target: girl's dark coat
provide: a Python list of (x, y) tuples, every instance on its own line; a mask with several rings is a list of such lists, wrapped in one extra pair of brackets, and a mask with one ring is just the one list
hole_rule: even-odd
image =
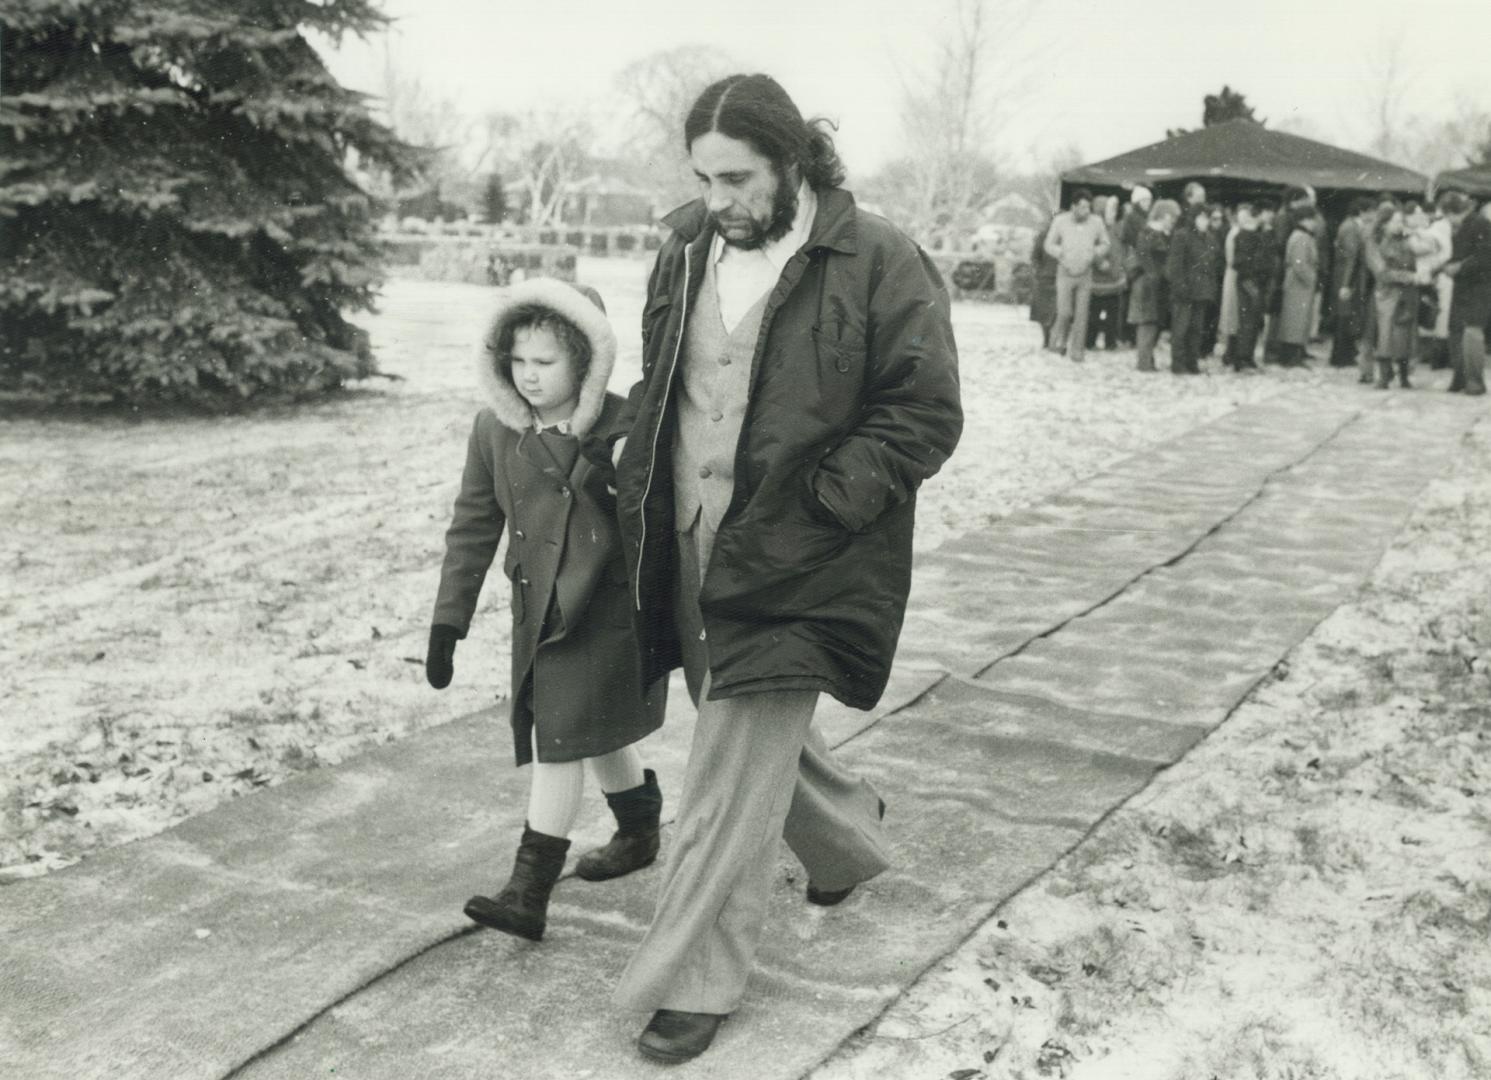
[[(477, 414), (469, 440), (466, 462), (450, 528), (433, 622), (467, 631), (484, 581), (505, 531), (508, 541), (502, 570), (512, 587), (512, 724), (517, 764), (531, 761), (530, 732), (536, 720), (538, 761), (563, 762), (604, 754), (638, 740), (662, 725), (666, 684), (642, 687), (626, 569), (606, 473), (580, 454), (567, 475), (561, 473), (533, 431), (527, 407), (511, 384), (491, 370), (488, 349), (484, 347), (482, 381), (492, 405)], [(607, 350), (597, 347), (597, 330), (572, 317), (586, 312), (576, 309), (563, 312), (591, 335), (594, 358), (574, 421), (582, 436), (605, 438), (622, 432), (617, 422), (624, 401), (603, 391), (614, 357), (614, 335)], [(513, 304), (505, 299), (493, 318), (489, 344)], [(587, 309), (591, 304), (567, 285), (544, 282), (572, 292)]]

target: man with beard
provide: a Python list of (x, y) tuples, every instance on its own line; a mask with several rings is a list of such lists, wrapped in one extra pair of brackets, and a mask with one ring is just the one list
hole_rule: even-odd
[(880, 827), (885, 805), (873, 788), (836, 761), (811, 718), (820, 692), (861, 710), (874, 707), (886, 685), (908, 593), (916, 490), (950, 455), (963, 427), (948, 294), (934, 265), (918, 246), (882, 219), (856, 208), (824, 121), (806, 122), (781, 86), (765, 75), (735, 75), (707, 87), (686, 118), (684, 139), (703, 196), (663, 219), (673, 231), (653, 267), (643, 319), (643, 376), (630, 393), (631, 432), (614, 446), (620, 523), (628, 555), (644, 669), (650, 679), (682, 665), (698, 711), (681, 803), (653, 920), (615, 995), (622, 1007), (654, 1011), (638, 1046), (651, 1059), (679, 1063), (702, 1052), (741, 999), (762, 931), (781, 837), (807, 868), (807, 901), (835, 905), (889, 865)]

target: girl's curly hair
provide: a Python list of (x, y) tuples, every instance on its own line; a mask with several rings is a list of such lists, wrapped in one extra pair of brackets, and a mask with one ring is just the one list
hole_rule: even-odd
[(550, 308), (540, 304), (526, 303), (515, 307), (504, 321), (493, 345), (493, 353), (498, 373), (508, 382), (512, 382), (512, 351), (518, 330), (548, 329), (570, 358), (573, 365), (576, 386), (583, 385), (588, 374), (592, 357), (591, 345), (588, 337), (574, 322)]

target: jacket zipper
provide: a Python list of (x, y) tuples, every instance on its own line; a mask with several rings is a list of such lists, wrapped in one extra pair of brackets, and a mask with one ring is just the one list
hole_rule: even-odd
[(658, 442), (686, 330), (688, 294), (691, 277), (691, 244), (684, 247), (684, 285), (678, 333), (673, 356), (667, 376), (657, 423), (654, 430), (646, 482), (639, 508), (641, 528), (635, 583), (635, 603), (638, 611), (642, 611), (641, 596), (641, 571), (647, 539), (646, 518), (646, 505), (655, 471)]

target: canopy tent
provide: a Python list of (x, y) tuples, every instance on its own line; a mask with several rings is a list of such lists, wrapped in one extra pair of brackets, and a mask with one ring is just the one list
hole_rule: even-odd
[(1356, 194), (1382, 192), (1423, 196), (1430, 182), (1425, 175), (1369, 156), (1267, 128), (1249, 119), (1235, 119), (1170, 138), (1100, 162), (1071, 169), (1061, 176), (1062, 204), (1067, 206), (1072, 190), (1078, 187), (1117, 194), (1143, 183), (1161, 197), (1180, 197), (1185, 183), (1194, 179), (1206, 185), (1209, 197), (1229, 203), (1245, 199), (1277, 198), (1283, 187), (1310, 185), (1327, 217), (1340, 217), (1339, 206)]
[(1479, 199), (1491, 198), (1491, 163), (1441, 173), (1435, 178), (1434, 187), (1436, 193), (1448, 190), (1457, 190)]

